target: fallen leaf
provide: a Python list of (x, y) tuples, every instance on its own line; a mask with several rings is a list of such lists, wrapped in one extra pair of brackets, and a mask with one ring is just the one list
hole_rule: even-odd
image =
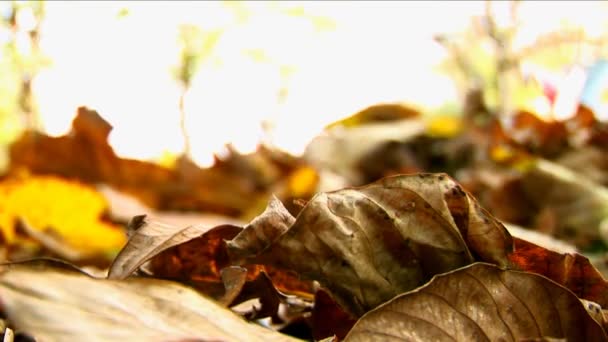
[(330, 291), (338, 303), (350, 312), (358, 316), (400, 293), (416, 288), (436, 274), (449, 271), (479, 260), (495, 263), (504, 266), (508, 264), (507, 255), (512, 249), (511, 237), (503, 226), (486, 212), (455, 182), (445, 174), (421, 174), (386, 178), (366, 186), (319, 194), (306, 205), (289, 229), (282, 233), (280, 228), (271, 230), (272, 234), (264, 234), (269, 231), (266, 225), (251, 224), (227, 244), (229, 255), (236, 264), (261, 264), (295, 271), (305, 278), (317, 280)]
[[(156, 277), (183, 282), (220, 301), (229, 299), (223, 288), (226, 284), (222, 278), (222, 269), (231, 266), (225, 248), (224, 240), (231, 240), (242, 231), (241, 227), (228, 224), (220, 225), (211, 228), (205, 224), (189, 226), (182, 228), (150, 220), (145, 216), (135, 216), (128, 225), (130, 238), (126, 245), (116, 258), (110, 269), (108, 277), (114, 279), (124, 279), (146, 263), (146, 271)], [(245, 276), (247, 281), (254, 281), (261, 271), (265, 271), (271, 278), (273, 283), (279, 290), (312, 298), (312, 284), (308, 281), (302, 281), (292, 271), (265, 266), (251, 266)], [(283, 208), (282, 216), (277, 220), (267, 211), (252, 221), (264, 225), (270, 229), (273, 223), (281, 224), (283, 218), (293, 218), (282, 206), (280, 201), (276, 199), (271, 202), (270, 208)], [(238, 283), (238, 278), (232, 279)]]
[(76, 259), (87, 254), (101, 254), (114, 252), (123, 246), (125, 242), (124, 231), (120, 226), (105, 222), (101, 219), (107, 207), (107, 203), (101, 194), (88, 185), (51, 176), (39, 176), (23, 175), (19, 177), (8, 177), (0, 182), (0, 228), (7, 244), (19, 244), (18, 238), (15, 233), (15, 225), (20, 220), (27, 223), (29, 235), (36, 235), (40, 238), (44, 235), (56, 234), (56, 240), (67, 246), (63, 250), (72, 249), (71, 259)]
[(108, 215), (114, 222), (123, 222), (126, 224), (135, 216), (145, 214), (148, 219), (179, 227), (183, 227), (198, 224), (214, 227), (223, 224), (229, 224), (243, 227), (246, 223), (234, 218), (210, 213), (206, 213), (175, 211), (158, 211), (146, 205), (137, 198), (124, 192), (118, 190), (108, 185), (101, 184), (97, 186), (97, 190), (106, 200), (108, 204)]
[(315, 342), (329, 337), (336, 336), (339, 340), (343, 340), (355, 323), (356, 319), (341, 308), (330, 295), (322, 289), (319, 289), (315, 294), (314, 304), (311, 316), (311, 326)]
[(19, 330), (26, 331), (38, 340), (51, 341), (114, 341), (118, 340), (135, 341), (168, 341), (191, 340), (218, 341), (299, 341), (259, 326), (248, 323), (232, 312), (216, 303), (200, 295), (191, 289), (172, 282), (146, 278), (133, 278), (126, 280), (95, 279), (80, 273), (49, 267), (34, 267), (26, 263), (3, 266), (0, 275), (0, 297), (4, 312), (12, 324)]
[[(178, 281), (185, 283), (196, 288), (212, 298), (217, 298), (225, 296), (221, 269), (231, 266), (224, 245), (224, 239), (230, 239), (237, 235), (243, 228), (230, 225), (222, 225), (213, 228), (189, 240), (185, 240), (174, 246), (165, 249), (166, 246), (159, 246), (158, 254), (150, 258), (146, 270), (156, 277)], [(246, 274), (247, 278), (253, 279), (259, 270), (251, 267), (251, 271)]]
[[(135, 230), (126, 245), (119, 253), (112, 264), (108, 274), (108, 278), (113, 279), (123, 279), (129, 276), (140, 266), (152, 258), (165, 250), (201, 236), (206, 232), (213, 228), (205, 225), (193, 225), (181, 228), (154, 221), (150, 221), (144, 218), (136, 217), (129, 224), (130, 230)], [(240, 227), (230, 226), (235, 230), (240, 230)]]
[(231, 240), (229, 245), (232, 251), (231, 257), (235, 260), (260, 253), (267, 248), (295, 222), (295, 219), (284, 206), (280, 200), (273, 196), (270, 200), (264, 212), (255, 218), (244, 228), (242, 233), (238, 234), (235, 238)]
[(576, 296), (561, 286), (541, 276), (523, 272), (503, 270), (493, 265), (481, 263), (477, 263), (449, 273), (437, 276), (428, 284), (418, 289), (401, 295), (364, 315), (355, 325), (346, 337), (345, 341), (497, 341), (513, 341), (552, 338), (564, 338), (569, 341), (604, 341), (608, 338), (600, 325), (589, 315)]
[(597, 303), (603, 307), (608, 309), (608, 284), (601, 274), (591, 263), (586, 257), (577, 253), (560, 253), (544, 248), (522, 239), (514, 238), (514, 252), (508, 256), (511, 262), (511, 267), (518, 270), (540, 274), (567, 288), (580, 298), (592, 301)]
[(221, 279), (223, 284), (225, 288), (225, 292), (223, 296), (217, 301), (225, 306), (229, 306), (237, 297), (241, 292), (247, 280), (247, 269), (242, 267), (236, 266), (228, 266), (230, 267), (223, 268), (220, 272)]

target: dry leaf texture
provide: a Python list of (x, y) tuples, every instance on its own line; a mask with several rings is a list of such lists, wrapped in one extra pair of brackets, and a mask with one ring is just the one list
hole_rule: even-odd
[(216, 303), (200, 295), (191, 289), (175, 283), (147, 278), (120, 280), (94, 279), (84, 274), (48, 267), (35, 267), (24, 265), (4, 266), (0, 275), (0, 297), (4, 312), (17, 329), (26, 331), (41, 341), (167, 341), (188, 340), (221, 341), (298, 341), (287, 336), (244, 321), (240, 317)]
[(606, 335), (600, 326), (586, 311), (577, 297), (568, 290), (546, 278), (538, 275), (516, 271), (507, 271), (490, 264), (477, 263), (461, 269), (436, 277), (427, 285), (414, 291), (402, 295), (368, 313), (357, 322), (346, 338), (347, 342), (360, 341), (507, 341), (530, 340), (545, 338), (563, 338), (569, 341), (606, 341)]
[[(504, 227), (483, 210), (458, 184), (445, 174), (419, 174), (389, 177), (366, 186), (319, 194), (310, 201), (287, 230), (267, 228), (268, 219), (259, 221), (267, 224), (253, 222), (228, 244), (228, 250), (234, 260), (243, 263), (259, 263), (296, 271), (301, 275), (318, 281), (332, 292), (337, 302), (354, 314), (358, 316), (399, 294), (413, 289), (431, 279), (433, 275), (449, 271), (478, 260), (507, 265), (507, 255), (512, 249), (511, 237)], [(283, 211), (276, 210), (276, 217), (283, 217)], [(264, 214), (272, 215), (272, 209)], [(288, 218), (284, 218), (282, 224), (287, 223)], [(268, 246), (259, 252), (261, 246)]]

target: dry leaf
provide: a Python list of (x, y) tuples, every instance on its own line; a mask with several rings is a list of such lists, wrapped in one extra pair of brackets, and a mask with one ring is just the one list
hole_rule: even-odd
[(416, 290), (399, 296), (363, 316), (355, 325), (345, 341), (507, 341), (532, 340), (550, 338), (564, 338), (570, 341), (605, 341), (607, 338), (602, 328), (586, 311), (576, 296), (566, 289), (539, 275), (514, 271), (507, 271), (490, 264), (478, 263), (435, 277), (430, 283)]
[(603, 307), (608, 309), (608, 284), (601, 274), (591, 263), (586, 257), (576, 253), (565, 253), (563, 254), (549, 250), (522, 239), (514, 238), (514, 251), (509, 257), (511, 263), (511, 267), (518, 270), (540, 274), (552, 280), (569, 289), (580, 298), (589, 300), (597, 303)]
[[(131, 237), (126, 245), (120, 252), (114, 261), (109, 271), (108, 278), (115, 279), (124, 279), (133, 273), (137, 268), (150, 259), (167, 249), (201, 236), (212, 228), (204, 225), (194, 225), (180, 228), (154, 221), (150, 221), (144, 217), (135, 217), (129, 224)], [(240, 229), (238, 226), (233, 228)]]
[(172, 282), (145, 278), (133, 278), (126, 280), (95, 279), (83, 274), (50, 267), (35, 267), (27, 264), (5, 265), (0, 274), (0, 297), (4, 312), (17, 329), (25, 331), (41, 341), (168, 341), (187, 340), (224, 341), (297, 341), (297, 340), (262, 327), (246, 322), (229, 310), (203, 297), (191, 289)]
[[(446, 272), (478, 260), (507, 265), (507, 255), (512, 249), (511, 237), (503, 226), (487, 213), (446, 174), (421, 174), (387, 178), (363, 187), (318, 194), (308, 203), (287, 231), (280, 233), (281, 229), (269, 230), (266, 225), (253, 223), (228, 244), (228, 251), (235, 262), (261, 264), (295, 271), (304, 277), (316, 280), (331, 291), (337, 302), (352, 313), (358, 316), (400, 293), (416, 288), (436, 274)], [(260, 247), (270, 245), (259, 254)], [(263, 232), (274, 232), (269, 235)]]
[[(213, 298), (225, 297), (224, 284), (220, 270), (231, 265), (230, 264), (225, 248), (224, 240), (233, 239), (243, 228), (229, 225), (223, 225), (211, 229), (199, 236), (162, 251), (157, 255), (151, 258), (149, 264), (145, 267), (146, 271), (159, 278), (179, 281), (195, 287), (200, 291)], [(247, 279), (253, 279), (258, 271), (255, 267), (246, 274)]]
[(315, 341), (334, 336), (338, 338), (338, 340), (343, 340), (355, 323), (356, 319), (341, 308), (325, 290), (319, 289), (315, 294), (314, 304), (311, 316), (311, 321), (313, 336)]

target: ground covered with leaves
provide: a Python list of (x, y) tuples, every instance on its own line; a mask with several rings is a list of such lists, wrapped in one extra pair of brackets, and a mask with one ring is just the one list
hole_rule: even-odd
[(376, 105), (330, 126), (310, 143), (303, 157), (295, 157), (264, 145), (248, 156), (233, 151), (209, 168), (200, 168), (184, 156), (163, 165), (119, 158), (106, 141), (112, 127), (95, 111), (80, 107), (69, 135), (55, 138), (28, 131), (11, 147), (10, 168), (0, 181), (0, 221), (3, 263), (0, 270), (0, 304), (5, 342), (27, 337), (39, 341), (273, 341), (322, 340), (333, 341), (538, 340), (607, 341), (608, 284), (605, 279), (608, 232), (608, 126), (582, 105), (570, 120), (545, 121), (526, 111), (502, 121), (478, 108), (458, 117), (429, 117), (397, 104)]

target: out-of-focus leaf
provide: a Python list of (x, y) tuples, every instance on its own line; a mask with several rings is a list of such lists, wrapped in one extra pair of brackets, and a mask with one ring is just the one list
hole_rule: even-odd
[(533, 167), (522, 177), (522, 186), (526, 196), (538, 207), (551, 209), (557, 217), (556, 221), (558, 230), (556, 235), (562, 237), (567, 233), (582, 238), (599, 238), (599, 231), (600, 223), (608, 217), (608, 189), (591, 181), (585, 177), (581, 176), (569, 169), (546, 160), (540, 159), (535, 162)]
[(253, 200), (261, 195), (269, 195), (273, 186), (302, 164), (300, 159), (282, 154), (267, 148), (261, 147), (253, 154), (241, 155), (232, 149), (226, 158), (218, 159), (212, 168), (201, 168), (186, 158), (180, 158), (173, 168), (166, 168), (152, 163), (136, 160), (119, 158), (108, 143), (107, 139), (112, 127), (95, 111), (80, 107), (72, 125), (72, 131), (65, 136), (51, 137), (35, 132), (25, 132), (10, 148), (10, 163), (9, 172), (15, 173), (25, 169), (35, 174), (52, 174), (75, 179), (94, 184), (104, 183), (122, 191), (136, 196), (148, 206), (158, 210), (186, 210), (211, 212), (221, 215), (237, 217), (249, 211)]
[(345, 128), (335, 127), (318, 136), (307, 146), (304, 156), (305, 160), (320, 171), (320, 191), (327, 191), (336, 190), (336, 188), (324, 188), (323, 185), (335, 183), (324, 179), (326, 174), (336, 174), (345, 178), (347, 184), (362, 184), (365, 180), (358, 167), (361, 159), (371, 153), (381, 145), (393, 141), (403, 142), (424, 133), (426, 128), (424, 122), (419, 118), (413, 118), (388, 122), (375, 122), (364, 125)]
[(568, 145), (568, 132), (564, 122), (560, 121), (545, 121), (532, 113), (524, 111), (521, 111), (513, 116), (512, 120), (510, 136), (518, 143), (527, 147), (532, 153), (546, 157), (552, 157), (563, 151)]
[(528, 272), (538, 273), (560, 284), (569, 289), (580, 298), (589, 300), (597, 303), (606, 309), (608, 306), (608, 284), (601, 274), (591, 263), (587, 258), (579, 254), (560, 253), (549, 250), (522, 239), (514, 238), (514, 251), (509, 257), (513, 268)]
[[(88, 264), (92, 264), (97, 255), (93, 252), (80, 251), (69, 245), (60, 237), (48, 231), (43, 231), (35, 229), (28, 224), (26, 220), (20, 219), (16, 226), (16, 231), (18, 235), (22, 234), (26, 237), (30, 238), (50, 253), (68, 261), (76, 263), (81, 262)], [(109, 262), (107, 259), (106, 264)]]
[(606, 187), (608, 186), (608, 155), (607, 151), (595, 146), (585, 146), (565, 153), (555, 160), (556, 163), (572, 170), (586, 179)]
[(0, 275), (0, 296), (4, 312), (17, 329), (30, 333), (37, 339), (48, 341), (114, 341), (118, 340), (139, 341), (161, 340), (166, 341), (180, 340), (229, 341), (298, 341), (292, 338), (246, 322), (232, 312), (188, 288), (172, 282), (143, 278), (124, 280), (95, 279), (85, 275), (54, 268), (36, 268), (26, 264), (4, 266)]
[(460, 133), (463, 129), (463, 120), (459, 117), (452, 115), (438, 115), (429, 119), (427, 125), (427, 135), (434, 137), (443, 137), (450, 138), (454, 137)]
[(267, 226), (252, 224), (228, 244), (228, 251), (235, 262), (270, 265), (283, 269), (291, 269), (308, 278), (316, 280), (330, 290), (338, 303), (355, 315), (360, 315), (400, 293), (411, 290), (427, 281), (435, 274), (446, 272), (478, 260), (507, 265), (507, 255), (512, 249), (511, 237), (504, 227), (480, 207), (473, 198), (466, 194), (458, 184), (445, 174), (421, 174), (417, 175), (389, 177), (363, 187), (318, 194), (305, 207), (288, 230), (283, 233), (278, 229), (272, 230), (273, 234), (265, 234)]
[(73, 250), (72, 257), (77, 258), (84, 255), (99, 254), (116, 251), (125, 244), (124, 231), (118, 226), (100, 220), (107, 207), (107, 203), (103, 196), (87, 185), (50, 176), (25, 176), (5, 179), (0, 184), (0, 228), (6, 239), (8, 244), (18, 243), (15, 231), (15, 225), (19, 219), (26, 223), (32, 235), (46, 231), (45, 235), (56, 234), (56, 241), (61, 241), (68, 248)]
[(600, 325), (588, 314), (576, 296), (561, 286), (541, 276), (523, 272), (503, 270), (493, 265), (477, 263), (446, 274), (437, 276), (427, 285), (398, 297), (368, 313), (357, 322), (346, 338), (346, 341), (457, 341), (514, 341), (547, 338), (564, 338), (570, 341), (605, 341), (607, 337)]
[(183, 227), (198, 224), (212, 227), (224, 224), (229, 224), (239, 226), (246, 225), (243, 221), (230, 217), (208, 213), (189, 212), (167, 211), (159, 211), (147, 206), (135, 197), (106, 185), (101, 185), (97, 187), (97, 191), (102, 194), (108, 203), (108, 216), (114, 221), (128, 223), (133, 217), (145, 214), (147, 219), (178, 227)]
[(409, 119), (419, 117), (420, 113), (416, 110), (399, 104), (377, 104), (379, 105), (374, 105), (348, 117), (328, 125), (326, 128), (330, 129), (338, 127), (354, 127), (372, 123), (385, 122), (392, 122), (405, 119)]
[(313, 168), (305, 166), (295, 170), (287, 179), (288, 183), (288, 187), (287, 191), (291, 194), (290, 195), (296, 198), (310, 197), (314, 194), (318, 183), (318, 174)]
[[(133, 273), (137, 268), (150, 259), (167, 249), (199, 237), (212, 228), (204, 225), (194, 225), (181, 228), (153, 221), (149, 221), (144, 217), (135, 217), (129, 224), (129, 229), (133, 231), (129, 240), (126, 245), (120, 252), (114, 261), (109, 271), (108, 277), (114, 279), (124, 279)], [(232, 226), (237, 231), (241, 228)]]

